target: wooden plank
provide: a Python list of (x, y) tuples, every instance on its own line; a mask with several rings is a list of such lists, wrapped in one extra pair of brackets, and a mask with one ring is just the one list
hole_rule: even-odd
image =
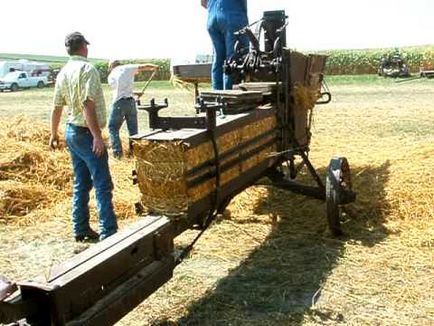
[(51, 311), (55, 311), (56, 320), (63, 318), (67, 320), (81, 313), (109, 293), (117, 286), (146, 265), (150, 264), (164, 256), (169, 257), (173, 249), (173, 232), (168, 218), (161, 217), (144, 226), (140, 224), (137, 230), (128, 231), (126, 236), (120, 236), (117, 241), (107, 242), (101, 242), (101, 253), (82, 257), (76, 266), (71, 268), (71, 265), (66, 264), (67, 268), (59, 273), (48, 283), (49, 288), (36, 284), (22, 284), (21, 291), (23, 296), (34, 296), (35, 291), (47, 292), (51, 298), (52, 307)]
[[(181, 129), (179, 130), (168, 130), (156, 132), (154, 130), (151, 132), (139, 134), (131, 138), (132, 140), (137, 141), (145, 140), (156, 141), (184, 141), (192, 146), (196, 146), (209, 140), (209, 136), (206, 129)], [(276, 114), (275, 110), (270, 107), (259, 107), (250, 111), (222, 117), (220, 116), (217, 117), (217, 127), (215, 131), (216, 138), (235, 129), (241, 128), (255, 121), (267, 118)]]
[(148, 228), (157, 222), (161, 222), (161, 216), (157, 216), (147, 215), (133, 225), (128, 229), (115, 234), (103, 241), (95, 244), (86, 250), (72, 257), (66, 261), (56, 266), (52, 267), (48, 278), (48, 282), (53, 282), (57, 279), (65, 275), (69, 272), (106, 251), (115, 246), (119, 243), (130, 237), (134, 234), (144, 229)]
[[(259, 180), (269, 168), (277, 163), (279, 159), (278, 157), (270, 157), (270, 158), (253, 167), (237, 177), (230, 182), (222, 186), (220, 190), (219, 203), (218, 201), (217, 206), (225, 201), (226, 199), (231, 198)], [(181, 224), (179, 228), (176, 230), (176, 234), (180, 234), (187, 228), (194, 224), (199, 222), (201, 217), (208, 215), (209, 210), (214, 206), (215, 194), (211, 193), (205, 197), (190, 206), (187, 215), (188, 222)]]
[(212, 64), (205, 63), (207, 64), (189, 64), (173, 65), (173, 74), (178, 78), (182, 80), (189, 81), (197, 80), (198, 81), (206, 81), (204, 80), (211, 81), (211, 68)]
[(255, 91), (260, 92), (264, 95), (271, 94), (275, 94), (277, 89), (277, 85), (276, 82), (245, 82), (237, 85), (234, 85), (234, 89), (238, 89), (246, 91)]
[(247, 91), (235, 89), (233, 90), (221, 90), (201, 91), (199, 96), (211, 98), (216, 98), (220, 97), (223, 99), (232, 99), (239, 100), (248, 99), (261, 100), (262, 98), (262, 93), (258, 91)]
[[(157, 223), (154, 223), (144, 228), (140, 228), (139, 232), (134, 232), (131, 236), (102, 251), (98, 254), (69, 270), (65, 273), (49, 281), (49, 284), (56, 286), (63, 286), (81, 278), (88, 273), (94, 273), (94, 269), (96, 268), (104, 270), (104, 265), (113, 262), (114, 267), (119, 264), (116, 269), (116, 274), (120, 274), (122, 270), (126, 270), (129, 268), (125, 264), (130, 265), (135, 264), (138, 260), (153, 259), (154, 250), (153, 243), (153, 236), (160, 228), (164, 227), (171, 222), (165, 217), (160, 219)], [(103, 284), (105, 280), (110, 281), (112, 277), (110, 274), (115, 271), (111, 270), (107, 270), (106, 274), (96, 278)], [(143, 251), (139, 252), (134, 249), (142, 247)], [(137, 253), (140, 254), (140, 258), (134, 255)], [(125, 263), (120, 265), (121, 259)], [(119, 259), (119, 261), (114, 261)]]
[(162, 261), (157, 261), (147, 266), (128, 280), (123, 283), (108, 295), (96, 303), (81, 315), (65, 325), (69, 326), (94, 325), (96, 326), (103, 325), (110, 325), (114, 324), (165, 283), (172, 277), (174, 266), (173, 260), (166, 259)]
[(0, 301), (7, 297), (12, 293), (17, 290), (17, 286), (16, 285), (0, 275)]

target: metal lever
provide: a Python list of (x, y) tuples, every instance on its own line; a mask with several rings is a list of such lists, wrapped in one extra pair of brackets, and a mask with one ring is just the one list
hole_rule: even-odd
[(330, 102), (331, 100), (331, 93), (329, 92), (321, 92), (321, 94), (319, 95), (321, 95), (320, 99), (315, 103), (317, 104), (326, 104)]
[(201, 97), (198, 98), (195, 107), (197, 115), (201, 112), (206, 112), (209, 110), (213, 110), (223, 112), (223, 111), (226, 107), (226, 103), (222, 100), (220, 96), (219, 96), (215, 102), (207, 102)]
[(136, 108), (139, 110), (145, 110), (148, 112), (149, 116), (149, 124), (150, 128), (155, 129), (158, 124), (159, 118), (158, 114), (159, 110), (163, 109), (168, 107), (168, 100), (166, 97), (164, 100), (164, 104), (156, 104), (155, 100), (153, 97), (150, 101), (149, 105), (139, 106)]
[(164, 104), (156, 104), (155, 100), (156, 99), (152, 98), (149, 103), (148, 105), (142, 105), (138, 106), (138, 110), (145, 110), (149, 112), (156, 111), (158, 111), (163, 108), (167, 108), (169, 104), (168, 105), (168, 100), (166, 97), (164, 100)]

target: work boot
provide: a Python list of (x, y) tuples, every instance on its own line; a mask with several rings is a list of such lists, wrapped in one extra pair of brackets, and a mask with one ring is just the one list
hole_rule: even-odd
[(115, 229), (114, 231), (112, 231), (106, 234), (102, 234), (99, 236), (99, 240), (101, 241), (111, 236), (117, 232)]
[(78, 242), (97, 242), (99, 238), (99, 234), (90, 228), (89, 229), (87, 232), (87, 233), (80, 235), (76, 235), (75, 237), (75, 241)]

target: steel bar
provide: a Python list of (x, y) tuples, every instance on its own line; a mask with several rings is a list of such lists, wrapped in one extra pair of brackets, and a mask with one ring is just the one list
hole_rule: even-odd
[(282, 179), (283, 180), (274, 181), (273, 180), (272, 185), (278, 188), (290, 191), (294, 193), (303, 195), (317, 199), (321, 200), (325, 200), (325, 189), (319, 187), (304, 185), (300, 183), (294, 181)]

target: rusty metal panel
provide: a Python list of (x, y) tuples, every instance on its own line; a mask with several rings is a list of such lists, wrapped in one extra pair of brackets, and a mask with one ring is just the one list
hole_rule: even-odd
[(321, 84), (323, 80), (323, 74), (325, 67), (327, 56), (323, 55), (317, 55), (311, 54), (308, 58), (308, 74), (306, 82), (306, 85), (319, 90), (321, 89)]
[(285, 50), (285, 54), (288, 58), (290, 67), (290, 80), (292, 84), (299, 83), (304, 85), (308, 74), (307, 66), (308, 64), (308, 57), (300, 52)]

